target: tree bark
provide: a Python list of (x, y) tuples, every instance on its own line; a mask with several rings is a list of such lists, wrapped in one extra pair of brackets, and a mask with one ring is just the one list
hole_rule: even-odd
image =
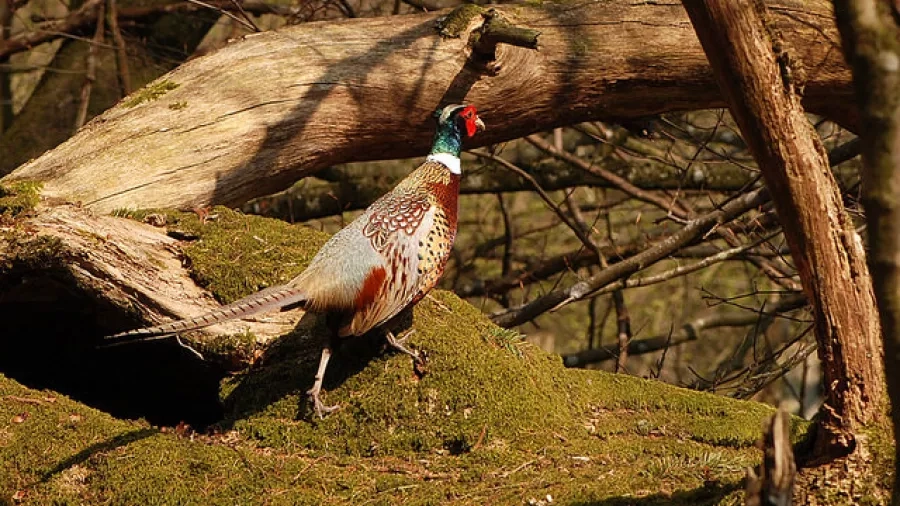
[[(806, 117), (797, 92), (799, 73), (794, 49), (785, 46), (790, 36), (780, 37), (769, 24), (765, 5), (758, 1), (751, 6), (726, 0), (706, 0), (702, 2), (683, 2), (712, 66), (733, 116), (758, 164), (771, 194), (807, 296), (813, 307), (819, 355), (823, 363), (826, 395), (815, 452), (817, 456), (844, 455), (855, 449), (857, 429), (878, 419), (884, 408), (884, 374), (881, 361), (880, 331), (871, 282), (861, 241), (843, 207), (840, 192), (828, 168), (827, 156), (820, 140)], [(806, 69), (815, 68), (804, 60)]]
[[(434, 23), (448, 12), (306, 24), (250, 36), (215, 53), (188, 62), (87, 125), (73, 139), (18, 169), (4, 180), (35, 179), (45, 181), (44, 195), (80, 202), (102, 212), (125, 207), (191, 207), (219, 203), (236, 206), (254, 197), (276, 192), (319, 169), (341, 162), (419, 156), (426, 152), (433, 132), (431, 114), (439, 104), (463, 101), (477, 105), (490, 128), (475, 140), (475, 145), (495, 143), (558, 126), (594, 119), (634, 118), (670, 111), (715, 107), (724, 105), (704, 56), (679, 4), (603, 2), (599, 3), (498, 7), (514, 24), (539, 30), (539, 51), (501, 44), (493, 62), (470, 61), (469, 35), (483, 23), (479, 7), (456, 9), (440, 35)], [(771, 3), (774, 21), (798, 47), (811, 70), (805, 94), (808, 109), (853, 123), (852, 115), (834, 104), (850, 103), (850, 73), (834, 48), (837, 38), (829, 2), (780, 0)]]
[[(835, 0), (836, 13), (847, 59), (852, 65), (857, 98), (863, 119), (861, 136), (863, 160), (863, 202), (867, 217), (870, 248), (869, 263), (871, 267), (883, 334), (885, 368), (893, 423), (896, 462), (900, 462), (900, 409), (900, 294), (897, 289), (900, 283), (900, 181), (900, 76), (900, 20), (897, 4), (872, 0)], [(895, 481), (891, 504), (900, 505), (900, 489)]]

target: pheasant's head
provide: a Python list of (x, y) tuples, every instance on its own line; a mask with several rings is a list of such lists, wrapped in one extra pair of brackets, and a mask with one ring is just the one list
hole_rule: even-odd
[(478, 116), (474, 106), (466, 105), (449, 105), (435, 111), (435, 116), (439, 122), (431, 154), (442, 153), (448, 153), (458, 157), (460, 153), (463, 133), (467, 137), (473, 137), (478, 131), (486, 129), (484, 123)]
[(465, 132), (467, 137), (472, 137), (480, 130), (485, 130), (485, 125), (478, 116), (475, 106), (457, 105), (449, 105), (435, 112), (438, 117), (439, 130), (447, 126), (455, 126), (461, 132)]

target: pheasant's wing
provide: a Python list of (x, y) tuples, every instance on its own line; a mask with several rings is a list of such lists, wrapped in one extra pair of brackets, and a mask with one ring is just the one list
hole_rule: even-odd
[(420, 264), (421, 260), (420, 250), (426, 243), (429, 231), (433, 225), (436, 210), (426, 193), (398, 187), (389, 199), (383, 199), (372, 206), (360, 231), (367, 243), (378, 255), (380, 262), (372, 267), (357, 293), (351, 320), (341, 331), (341, 335), (360, 335), (384, 323), (408, 306), (415, 298), (419, 291), (421, 272)]

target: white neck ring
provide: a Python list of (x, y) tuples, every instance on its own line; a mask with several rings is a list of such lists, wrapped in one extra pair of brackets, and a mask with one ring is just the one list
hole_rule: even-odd
[(444, 165), (449, 169), (452, 174), (461, 175), (461, 166), (459, 157), (449, 153), (432, 153), (426, 159), (426, 161), (432, 161), (440, 163)]

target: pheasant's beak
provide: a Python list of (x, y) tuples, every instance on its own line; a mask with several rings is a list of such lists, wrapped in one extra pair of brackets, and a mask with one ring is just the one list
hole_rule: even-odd
[(479, 131), (484, 131), (486, 128), (484, 123), (480, 118), (476, 118), (475, 120), (476, 130)]

